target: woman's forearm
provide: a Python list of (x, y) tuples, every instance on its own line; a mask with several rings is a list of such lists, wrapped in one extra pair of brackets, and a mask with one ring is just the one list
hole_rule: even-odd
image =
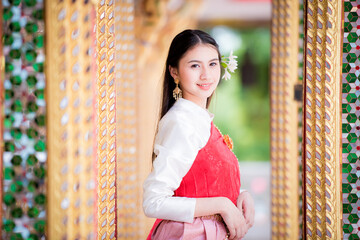
[(216, 214), (221, 214), (221, 215), (228, 230), (230, 235), (230, 239), (238, 239), (244, 236), (247, 230), (247, 226), (244, 218), (242, 214), (239, 210), (228, 198), (224, 197), (216, 197), (212, 198), (197, 198), (196, 201), (194, 217), (206, 216)]
[(210, 198), (196, 198), (196, 204), (195, 208), (194, 217), (209, 216), (207, 215), (221, 214), (221, 215), (225, 213), (227, 208), (229, 208), (228, 206), (231, 202), (228, 198), (224, 197), (214, 197)]

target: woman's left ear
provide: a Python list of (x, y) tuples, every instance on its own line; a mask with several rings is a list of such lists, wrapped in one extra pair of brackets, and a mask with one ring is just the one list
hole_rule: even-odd
[(178, 79), (178, 73), (177, 68), (176, 68), (169, 66), (169, 70), (170, 74), (173, 78), (174, 80), (177, 79)]

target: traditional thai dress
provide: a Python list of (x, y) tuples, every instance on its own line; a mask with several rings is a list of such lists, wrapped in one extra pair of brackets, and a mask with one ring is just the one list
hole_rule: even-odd
[(157, 135), (155, 139), (154, 152), (157, 156), (153, 163), (153, 170), (143, 184), (144, 190), (143, 208), (146, 215), (157, 219), (147, 239), (163, 240), (189, 239), (193, 240), (202, 239), (206, 240), (225, 239), (227, 232), (220, 215), (207, 216), (194, 218), (196, 198), (207, 197), (228, 197), (235, 205), (240, 191), (240, 176), (237, 158), (229, 148), (227, 143), (212, 121), (213, 115), (193, 102), (180, 98), (160, 121)]

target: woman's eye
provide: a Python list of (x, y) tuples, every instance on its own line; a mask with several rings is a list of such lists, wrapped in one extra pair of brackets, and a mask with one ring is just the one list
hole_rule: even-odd
[(218, 64), (216, 62), (212, 62), (211, 64), (210, 62), (210, 66), (216, 66)]
[(195, 64), (191, 65), (191, 68), (196, 68), (200, 67), (199, 64)]

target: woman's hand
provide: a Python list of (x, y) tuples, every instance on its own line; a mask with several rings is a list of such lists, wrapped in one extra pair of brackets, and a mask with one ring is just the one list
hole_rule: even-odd
[(220, 213), (228, 229), (230, 234), (229, 239), (232, 240), (238, 240), (244, 237), (247, 231), (248, 227), (245, 221), (242, 211), (238, 208), (227, 198), (223, 198), (223, 205), (222, 203), (223, 208), (221, 212)]
[(246, 191), (242, 191), (244, 192), (240, 193), (237, 201), (237, 208), (243, 213), (247, 226), (247, 230), (253, 226), (254, 222), (255, 209), (254, 208), (254, 201), (250, 193)]

